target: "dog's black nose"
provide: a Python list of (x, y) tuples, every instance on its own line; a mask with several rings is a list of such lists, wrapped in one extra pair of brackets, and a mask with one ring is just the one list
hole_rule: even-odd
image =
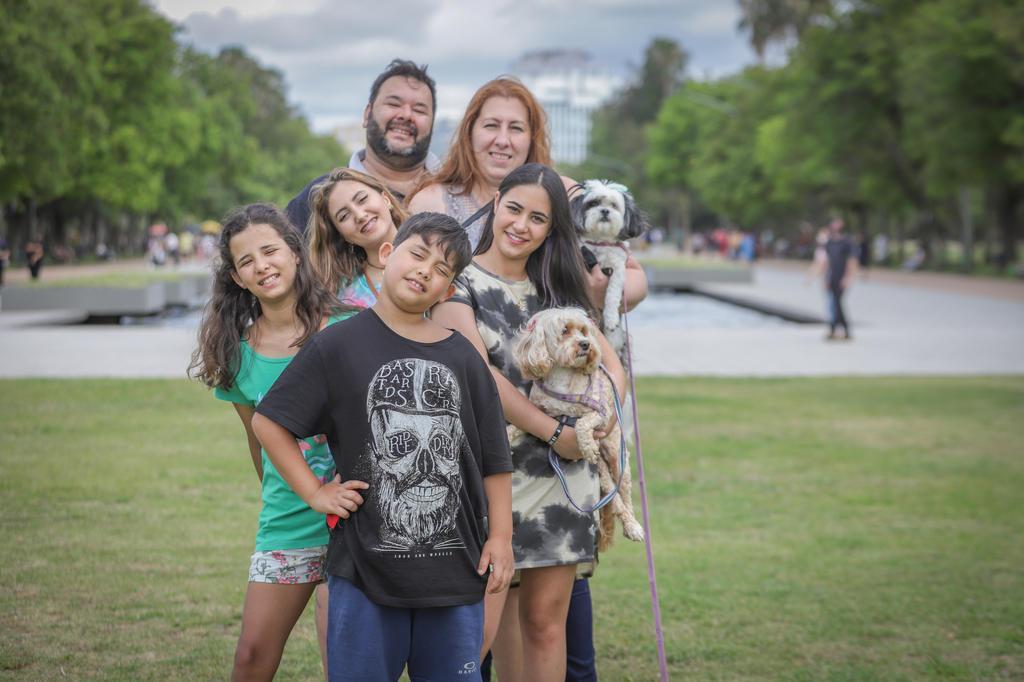
[(590, 345), (590, 341), (583, 340), (578, 343), (580, 349), (585, 351), (589, 349)]
[(601, 215), (603, 218), (607, 218), (609, 214), (610, 210), (606, 208), (602, 208), (601, 211)]

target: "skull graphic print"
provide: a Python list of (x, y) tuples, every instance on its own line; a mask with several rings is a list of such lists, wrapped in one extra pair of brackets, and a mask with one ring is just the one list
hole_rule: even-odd
[(461, 454), (469, 447), (460, 418), (461, 399), (457, 379), (446, 365), (421, 359), (408, 358), (392, 361), (380, 367), (371, 381), (367, 395), (367, 412), (371, 426), (370, 461), (377, 506), (381, 519), (379, 551), (390, 552), (464, 548), (464, 544), (456, 530), (456, 519), (462, 485)]

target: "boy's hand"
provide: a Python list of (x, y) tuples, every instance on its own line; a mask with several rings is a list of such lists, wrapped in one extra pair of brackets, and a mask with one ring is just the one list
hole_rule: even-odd
[(484, 575), (490, 569), (490, 576), (487, 583), (486, 592), (492, 594), (501, 592), (507, 589), (511, 580), (514, 569), (514, 556), (510, 540), (500, 540), (496, 538), (489, 538), (483, 547), (480, 561), (478, 565), (478, 575)]
[(357, 510), (364, 500), (362, 496), (358, 491), (367, 489), (369, 485), (363, 481), (353, 480), (342, 482), (340, 474), (336, 474), (333, 480), (321, 486), (313, 495), (309, 502), (309, 506), (320, 513), (337, 515), (341, 518), (346, 519)]

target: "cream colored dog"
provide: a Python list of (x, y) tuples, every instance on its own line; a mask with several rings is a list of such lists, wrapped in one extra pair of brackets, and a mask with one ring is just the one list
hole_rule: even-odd
[[(534, 380), (528, 399), (548, 415), (577, 417), (575, 428), (579, 448), (585, 459), (598, 465), (601, 497), (612, 491), (619, 477), (621, 436), (618, 421), (606, 437), (598, 441), (593, 433), (605, 427), (614, 415), (614, 385), (608, 376), (600, 370), (601, 350), (597, 340), (597, 328), (580, 308), (554, 308), (539, 312), (530, 319), (514, 346), (513, 357), (524, 377)], [(618, 493), (601, 510), (599, 549), (603, 551), (611, 544), (614, 528), (614, 516), (620, 517), (625, 537), (635, 541), (644, 540), (644, 530), (635, 517), (632, 505), (630, 468), (627, 459)], [(521, 432), (509, 425), (510, 440)]]

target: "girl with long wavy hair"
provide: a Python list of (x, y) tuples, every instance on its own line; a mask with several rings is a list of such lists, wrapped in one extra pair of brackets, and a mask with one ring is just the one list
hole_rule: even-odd
[(311, 214), (308, 232), (309, 248), (314, 271), (331, 291), (335, 291), (342, 302), (361, 308), (370, 307), (377, 300), (383, 269), (378, 252), (381, 244), (393, 241), (398, 227), (408, 215), (393, 194), (378, 180), (361, 172), (346, 168), (338, 168), (331, 172), (325, 181), (314, 187), (310, 196)]
[[(252, 204), (232, 211), (223, 221), (212, 296), (205, 309), (198, 342), (188, 373), (215, 391), (215, 397), (232, 403), (244, 427), (249, 454), (261, 485), (262, 505), (243, 610), (241, 633), (235, 653), (232, 680), (271, 680), (278, 667), (287, 638), (313, 593), (317, 593), (317, 629), (326, 673), (326, 624), (325, 555), (329, 535), (324, 515), (314, 511), (293, 493), (267, 457), (250, 427), (255, 407), (303, 344), (324, 326), (351, 313), (316, 277), (302, 241), (283, 214), (271, 204)], [(323, 439), (309, 438), (300, 445), (311, 468), (325, 481), (339, 485), (331, 455)]]
[[(482, 85), (471, 99), (450, 147), (447, 157), (436, 173), (426, 178), (407, 198), (410, 213), (429, 211), (446, 213), (463, 223), (492, 200), (497, 189), (508, 173), (526, 163), (552, 164), (544, 110), (528, 88), (515, 78), (503, 76)], [(474, 248), (483, 233), (484, 216), (479, 216), (467, 228)], [(574, 182), (566, 179), (567, 186)]]

